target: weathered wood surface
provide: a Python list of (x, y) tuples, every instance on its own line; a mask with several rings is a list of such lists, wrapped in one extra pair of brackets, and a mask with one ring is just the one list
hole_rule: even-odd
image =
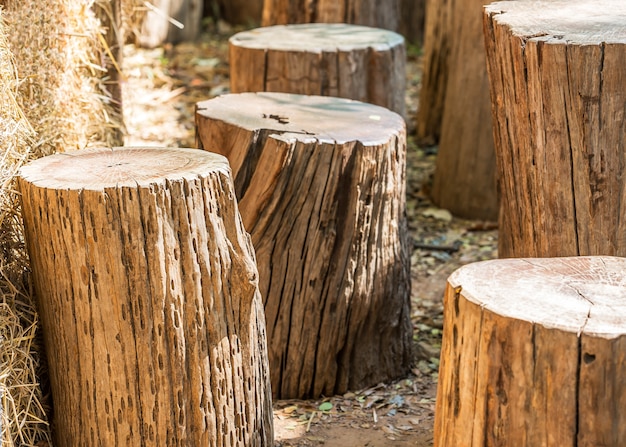
[(259, 266), (259, 283), (265, 306), (272, 387), (275, 397), (297, 398), (336, 394), (373, 385), (406, 374), (410, 361), (411, 326), (409, 316), (410, 298), (409, 239), (405, 214), (405, 124), (400, 116), (386, 109), (369, 104), (337, 98), (276, 93), (244, 93), (223, 96), (197, 104), (196, 121), (200, 147), (227, 155), (235, 176), (235, 186), (245, 227), (251, 234)]
[(307, 24), (265, 27), (235, 34), (229, 39), (230, 61), (230, 87), (232, 93), (264, 91), (342, 97), (383, 106), (403, 116), (405, 112), (406, 51), (403, 37), (395, 32), (363, 26), (337, 24)]
[(444, 105), (452, 43), (454, 36), (452, 29), (453, 9), (456, 0), (426, 0), (423, 57), (423, 71), (422, 75), (418, 110), (416, 118), (416, 136), (420, 145), (434, 145), (438, 143), (440, 138)]
[[(489, 87), (486, 65), (483, 31), (483, 0), (470, 0), (461, 2), (451, 1), (451, 28), (447, 37), (449, 48), (445, 85), (438, 152), (432, 188), (432, 200), (440, 207), (450, 210), (454, 215), (465, 218), (496, 221), (498, 217), (498, 201), (496, 183), (496, 168)], [(428, 113), (428, 102), (420, 100), (421, 114)], [(436, 63), (435, 59), (431, 57), (431, 63)]]
[(573, 257), (569, 258), (506, 259), (487, 261), (464, 266), (450, 276), (444, 298), (444, 326), (434, 430), (435, 446), (590, 446), (620, 446), (626, 436), (626, 366), (626, 278), (626, 259), (613, 257)]
[(66, 446), (222, 445), (273, 446), (272, 413), (263, 308), (259, 292), (253, 247), (240, 219), (227, 160), (223, 156), (193, 149), (117, 148), (65, 153), (39, 159), (22, 169), (20, 180), (26, 236), (50, 369), (56, 444)]
[(511, 1), (494, 3), (485, 9), (485, 35), (494, 119), (494, 131), (501, 203), (499, 227), (499, 255), (506, 257), (588, 255), (626, 255), (626, 187), (624, 139), (626, 132), (626, 69), (626, 4), (620, 0), (563, 0), (559, 1)]
[(383, 2), (379, 0), (265, 0), (263, 5), (262, 26), (310, 23), (346, 23), (380, 28), (397, 31), (400, 20), (400, 10), (401, 0), (387, 0)]

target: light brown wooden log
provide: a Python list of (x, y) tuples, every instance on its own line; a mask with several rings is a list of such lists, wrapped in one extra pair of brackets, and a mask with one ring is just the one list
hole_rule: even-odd
[[(495, 175), (496, 171), (490, 98), (483, 35), (483, 0), (453, 2), (451, 24), (448, 39), (449, 50), (443, 108), (441, 118), (441, 131), (432, 188), (432, 201), (440, 207), (450, 210), (454, 215), (465, 218), (496, 221), (498, 216), (498, 201)], [(428, 104), (420, 101), (420, 107), (425, 107), (421, 113), (428, 113)]]
[(423, 145), (434, 145), (438, 143), (441, 135), (441, 128), (448, 74), (448, 68), (453, 37), (452, 27), (453, 9), (457, 0), (426, 0), (423, 57), (423, 69), (419, 100), (419, 105), (416, 118), (416, 136), (419, 143)]
[(206, 149), (223, 153), (230, 161), (235, 177), (235, 185), (245, 227), (251, 234), (259, 265), (259, 282), (266, 312), (270, 366), (274, 396), (284, 398), (300, 398), (334, 394), (365, 387), (406, 374), (410, 361), (411, 326), (409, 316), (410, 299), (409, 242), (405, 212), (405, 124), (400, 116), (381, 107), (339, 98), (271, 93), (244, 93), (223, 96), (197, 104), (196, 121), (200, 145)]
[(391, 31), (361, 26), (335, 23), (331, 24), (307, 24), (265, 27), (235, 34), (229, 39), (230, 61), (230, 87), (232, 93), (264, 91), (342, 97), (383, 106), (404, 116), (405, 111), (406, 53), (403, 37)]
[(262, 26), (311, 23), (346, 23), (380, 28), (397, 31), (400, 20), (400, 0), (387, 0), (383, 2), (376, 0), (265, 0), (263, 5)]
[(626, 363), (626, 299), (624, 294), (626, 259), (613, 257), (565, 257), (491, 260), (464, 266), (449, 276), (444, 299), (444, 327), (435, 418), (434, 438), (436, 447), (479, 446), (620, 446), (626, 435)]
[(557, 1), (515, 1), (494, 3), (485, 9), (485, 39), (490, 80), (501, 206), (499, 222), (499, 255), (505, 257), (591, 255), (626, 255), (626, 187), (624, 139), (626, 132), (626, 73), (623, 62), (626, 58), (626, 4), (618, 0), (561, 0)]
[(118, 148), (63, 153), (40, 159), (22, 169), (19, 180), (27, 242), (50, 370), (56, 444), (66, 446), (122, 445), (126, 446), (273, 445), (272, 414), (264, 319), (253, 249), (239, 215), (227, 160), (219, 155), (192, 149)]

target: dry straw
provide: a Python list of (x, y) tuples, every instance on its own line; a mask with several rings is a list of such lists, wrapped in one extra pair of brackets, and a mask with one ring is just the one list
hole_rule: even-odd
[[(38, 379), (45, 382), (45, 371), (41, 371), (42, 351), (38, 336), (38, 321), (29, 284), (29, 265), (24, 245), (18, 194), (14, 191), (17, 171), (28, 160), (56, 152), (93, 146), (111, 146), (117, 144), (122, 126), (119, 110), (112, 101), (107, 87), (106, 66), (112, 53), (101, 37), (106, 34), (94, 10), (110, 11), (110, 0), (0, 0), (0, 139), (0, 359), (0, 422), (2, 430), (0, 446), (40, 446), (50, 444), (50, 434), (44, 395)], [(126, 0), (133, 5), (136, 0)]]

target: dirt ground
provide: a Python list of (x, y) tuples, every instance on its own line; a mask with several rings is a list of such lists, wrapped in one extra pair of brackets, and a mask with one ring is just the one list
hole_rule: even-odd
[[(421, 71), (420, 50), (409, 45), (407, 49), (407, 89), (406, 94), (408, 115), (407, 168), (407, 215), (415, 248), (412, 257), (412, 319), (414, 330), (414, 365), (410, 375), (394, 383), (382, 383), (365, 390), (355, 390), (342, 396), (330, 396), (316, 400), (279, 400), (274, 403), (274, 423), (276, 446), (296, 446), (361, 447), (402, 446), (423, 447), (432, 446), (435, 401), (442, 330), (442, 297), (448, 275), (463, 264), (496, 257), (497, 229), (493, 223), (458, 219), (432, 204), (428, 194), (430, 182), (435, 169), (436, 147), (422, 148), (414, 143), (413, 122), (418, 105)], [(127, 46), (124, 53), (124, 104), (127, 135), (125, 145), (146, 145), (195, 147), (194, 124), (194, 107), (196, 102), (228, 93), (228, 75), (227, 38), (236, 31), (221, 23), (215, 27), (198, 42), (148, 50)]]

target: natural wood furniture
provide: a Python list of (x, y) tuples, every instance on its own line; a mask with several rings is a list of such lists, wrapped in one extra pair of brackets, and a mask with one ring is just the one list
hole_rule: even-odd
[(554, 258), (501, 259), (471, 264), (460, 268), (449, 277), (444, 299), (444, 327), (435, 416), (434, 438), (436, 447), (479, 446), (619, 446), (626, 438), (626, 348), (626, 277), (626, 259), (614, 257), (566, 257)]
[(273, 445), (272, 412), (263, 310), (253, 249), (238, 212), (228, 162), (224, 157), (195, 149), (139, 148), (109, 148), (62, 153), (38, 159), (22, 169), (19, 177), (26, 237), (48, 359), (53, 400), (56, 445), (68, 446), (106, 446)]
[[(431, 195), (433, 202), (440, 207), (450, 210), (454, 215), (464, 218), (496, 221), (498, 217), (498, 200), (496, 182), (496, 168), (489, 87), (486, 66), (482, 23), (484, 0), (450, 0), (440, 7), (447, 8), (450, 15), (450, 29), (446, 30), (449, 49), (446, 69), (447, 73), (440, 82), (445, 82), (441, 116), (441, 130)], [(429, 104), (420, 97), (420, 107), (417, 111), (421, 117), (430, 113)], [(440, 42), (430, 42), (432, 47)], [(424, 100), (428, 97), (424, 88)], [(431, 34), (428, 39), (436, 38)]]
[(496, 221), (498, 214), (498, 200), (495, 176), (496, 172), (491, 110), (482, 25), (483, 0), (427, 0), (423, 64), (423, 74), (418, 112), (416, 118), (416, 135), (418, 143), (424, 145), (439, 145), (431, 196), (434, 203), (460, 217)]
[(264, 27), (238, 33), (229, 39), (230, 85), (231, 93), (252, 92), (279, 92), (348, 98), (383, 106), (404, 116), (405, 111), (406, 53), (403, 37), (395, 32), (375, 28), (340, 23), (328, 24), (322, 23)]
[(492, 99), (501, 209), (499, 225), (499, 256), (506, 257), (593, 255), (626, 255), (626, 182), (624, 137), (626, 133), (626, 69), (626, 4), (620, 0), (552, 0), (548, 1), (509, 1), (494, 3), (485, 9), (485, 38)]
[(279, 93), (243, 93), (223, 96), (197, 104), (196, 121), (200, 147), (227, 155), (233, 170), (236, 190), (245, 227), (251, 234), (259, 268), (259, 283), (265, 306), (273, 394), (281, 398), (317, 397), (358, 389), (401, 376), (409, 370), (411, 341), (409, 239), (405, 214), (405, 123), (399, 115), (381, 107), (340, 98)]

